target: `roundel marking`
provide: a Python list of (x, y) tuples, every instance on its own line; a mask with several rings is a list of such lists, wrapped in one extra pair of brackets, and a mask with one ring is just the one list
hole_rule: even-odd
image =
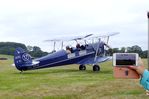
[(22, 60), (26, 62), (29, 61), (30, 61), (31, 57), (29, 54), (25, 53), (22, 55)]

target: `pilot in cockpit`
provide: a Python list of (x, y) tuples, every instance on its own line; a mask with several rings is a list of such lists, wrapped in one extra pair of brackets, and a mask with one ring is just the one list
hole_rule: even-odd
[(81, 49), (80, 45), (81, 44), (77, 43), (76, 48), (79, 52)]
[(85, 50), (85, 46), (84, 45), (80, 45), (79, 42), (76, 46), (77, 50), (80, 51), (81, 50)]
[(66, 46), (66, 51), (69, 55), (71, 52), (71, 48), (68, 46)]

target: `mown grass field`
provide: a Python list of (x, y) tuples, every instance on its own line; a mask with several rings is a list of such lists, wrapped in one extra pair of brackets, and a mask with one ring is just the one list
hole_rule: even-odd
[[(77, 65), (64, 66), (60, 67), (49, 68), (45, 69), (30, 71), (23, 72), (23, 74), (20, 74), (18, 70), (14, 67), (10, 65), (13, 63), (13, 57), (11, 56), (0, 55), (0, 57), (7, 57), (8, 59), (9, 60), (1, 61), (0, 59), (0, 99), (148, 99), (149, 97), (145, 95), (145, 91), (141, 85), (139, 84), (139, 80), (127, 79), (116, 79), (113, 77), (112, 62), (106, 62), (101, 64), (101, 71), (99, 72), (93, 72), (92, 70), (92, 66), (87, 66), (87, 70), (85, 71), (79, 71)], [(145, 66), (147, 67), (147, 60), (144, 59)]]

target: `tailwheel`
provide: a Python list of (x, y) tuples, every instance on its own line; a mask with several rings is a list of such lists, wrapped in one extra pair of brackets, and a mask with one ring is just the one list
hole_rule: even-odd
[(93, 71), (100, 71), (100, 66), (98, 65), (93, 65)]
[(86, 70), (86, 66), (84, 65), (80, 65), (79, 68), (79, 70)]

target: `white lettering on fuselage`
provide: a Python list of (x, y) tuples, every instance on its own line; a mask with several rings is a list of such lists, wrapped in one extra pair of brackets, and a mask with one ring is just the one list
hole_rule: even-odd
[(82, 56), (87, 54), (86, 50), (82, 50), (84, 51), (79, 51), (79, 56)]
[(21, 59), (21, 56), (15, 56), (16, 61), (17, 59)]
[[(83, 56), (87, 54), (86, 50), (81, 50), (83, 51), (79, 51), (78, 55), (79, 54), (78, 56)], [(71, 58), (75, 58), (76, 57), (75, 53), (71, 53), (70, 55), (69, 53), (67, 57), (70, 59)]]
[(74, 58), (75, 57), (75, 53), (70, 53), (72, 54), (68, 54), (68, 58)]

